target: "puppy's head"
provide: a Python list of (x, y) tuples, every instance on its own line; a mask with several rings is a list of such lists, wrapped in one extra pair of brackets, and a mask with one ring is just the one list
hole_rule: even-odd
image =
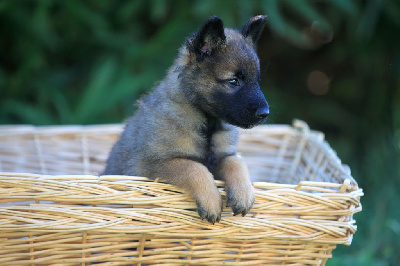
[(185, 47), (186, 61), (184, 69), (180, 76), (185, 95), (199, 108), (204, 112), (228, 123), (244, 128), (249, 128), (266, 120), (269, 113), (269, 106), (259, 86), (260, 72), (259, 61), (255, 50), (255, 45), (260, 36), (266, 21), (266, 16), (257, 16), (250, 19), (241, 30), (225, 29), (221, 19), (215, 16), (208, 19), (201, 29), (188, 39)]

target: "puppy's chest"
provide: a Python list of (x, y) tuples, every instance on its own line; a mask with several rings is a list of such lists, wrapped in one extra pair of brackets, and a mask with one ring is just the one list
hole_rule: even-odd
[(203, 140), (203, 159), (204, 165), (208, 168), (210, 172), (214, 171), (219, 161), (225, 157), (231, 155), (235, 154), (235, 144), (231, 133), (228, 129), (224, 128), (223, 124), (219, 120), (211, 118), (207, 120), (207, 123), (202, 132)]

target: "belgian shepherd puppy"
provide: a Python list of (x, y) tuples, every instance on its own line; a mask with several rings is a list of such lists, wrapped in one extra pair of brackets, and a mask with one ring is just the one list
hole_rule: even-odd
[(226, 181), (227, 205), (232, 207), (234, 215), (247, 213), (254, 203), (254, 192), (246, 165), (239, 158), (236, 151), (238, 135), (237, 127), (250, 128), (266, 120), (269, 113), (269, 106), (258, 84), (260, 77), (259, 60), (255, 50), (255, 45), (260, 36), (267, 18), (260, 15), (250, 19), (241, 30), (224, 28), (222, 20), (216, 16), (210, 17), (200, 29), (189, 37), (180, 49), (177, 57), (164, 80), (157, 85), (152, 92), (139, 101), (137, 113), (127, 121), (126, 127), (110, 153), (104, 174), (146, 176), (152, 178), (158, 177), (185, 190), (195, 199), (200, 217), (212, 223), (220, 222), (222, 207), (221, 196), (215, 184), (214, 178)]

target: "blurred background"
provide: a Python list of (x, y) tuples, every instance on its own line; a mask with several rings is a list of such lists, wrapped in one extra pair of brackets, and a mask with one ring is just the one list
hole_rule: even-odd
[(358, 228), (351, 246), (339, 246), (333, 253), (334, 258), (328, 261), (328, 265), (399, 265), (400, 259), (400, 52), (400, 2), (396, 0), (374, 0), (360, 1), (340, 0), (300, 1), (279, 0), (249, 1), (122, 0), (118, 1), (88, 0), (20, 0), (1, 0), (0, 6), (0, 123), (46, 125), (120, 123), (134, 112), (136, 99), (150, 90), (155, 83), (163, 78), (185, 37), (200, 26), (211, 15), (219, 15), (228, 27), (242, 27), (249, 17), (259, 14), (268, 14), (268, 23), (258, 45), (262, 71), (261, 86), (272, 109), (268, 124), (291, 123), (294, 118), (305, 120), (312, 129), (322, 131), (343, 162), (350, 165), (353, 175), (364, 190), (363, 211), (355, 216)]

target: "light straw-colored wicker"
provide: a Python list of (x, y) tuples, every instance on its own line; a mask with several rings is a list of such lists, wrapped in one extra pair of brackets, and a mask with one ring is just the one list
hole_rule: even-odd
[[(261, 126), (251, 130), (242, 132), (239, 147), (255, 181), (256, 201), (249, 214), (244, 217), (232, 216), (231, 208), (225, 208), (220, 222), (213, 225), (199, 219), (194, 201), (179, 189), (157, 179), (153, 181), (143, 177), (111, 176), (97, 176), (102, 170), (109, 150), (121, 131), (122, 125), (100, 126), (64, 126), (52, 127), (0, 126), (0, 214), (0, 265), (88, 265), (95, 262), (99, 265), (261, 265), (269, 264), (294, 265), (306, 264), (322, 265), (332, 256), (331, 251), (339, 244), (349, 245), (356, 230), (353, 214), (361, 210), (360, 198), (363, 194), (351, 176), (348, 167), (343, 166), (328, 144), (324, 142), (322, 133), (310, 131), (304, 123), (297, 121), (294, 126)], [(222, 197), (226, 198), (223, 182), (217, 181)]]

